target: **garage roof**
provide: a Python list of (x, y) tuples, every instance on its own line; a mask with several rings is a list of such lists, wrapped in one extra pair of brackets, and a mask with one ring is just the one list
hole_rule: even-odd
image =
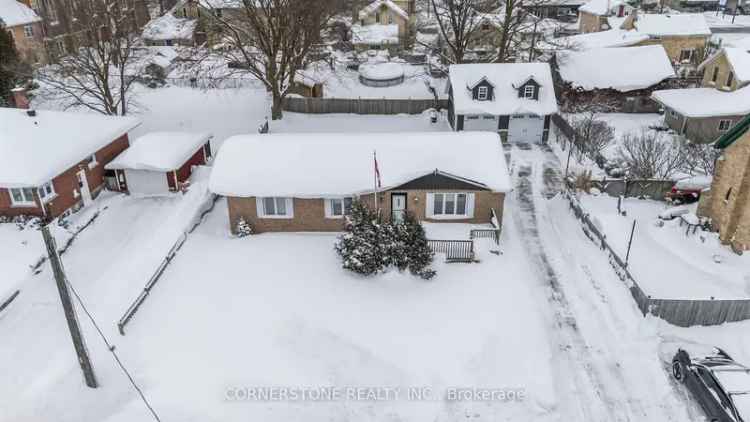
[(120, 169), (162, 171), (166, 172), (179, 169), (207, 142), (212, 138), (212, 134), (206, 132), (202, 133), (176, 132), (153, 132), (142, 136), (134, 141), (130, 147), (105, 166), (109, 170)]

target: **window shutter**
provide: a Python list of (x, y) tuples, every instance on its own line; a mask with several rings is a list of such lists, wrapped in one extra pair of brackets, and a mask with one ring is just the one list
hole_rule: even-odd
[(293, 218), (294, 216), (293, 198), (285, 198), (286, 201), (287, 215), (289, 218)]
[(425, 214), (426, 218), (432, 218), (434, 215), (434, 194), (432, 193), (427, 193), (426, 195)]
[(332, 216), (331, 204), (331, 200), (327, 198), (323, 198), (324, 206), (324, 213), (326, 218), (331, 218)]
[(263, 198), (261, 197), (255, 197), (256, 205), (256, 209), (257, 215), (259, 218), (264, 216), (265, 215), (263, 205)]
[(474, 208), (475, 194), (473, 193), (467, 193), (467, 200), (466, 209), (467, 215), (470, 219), (474, 217)]
[(539, 100), (539, 92), (541, 88), (540, 86), (535, 86), (534, 88), (533, 99), (535, 100)]

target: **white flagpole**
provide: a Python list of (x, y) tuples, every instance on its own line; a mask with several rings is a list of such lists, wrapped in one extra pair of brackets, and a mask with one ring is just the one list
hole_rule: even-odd
[(375, 196), (375, 209), (377, 213), (378, 211), (378, 185), (377, 168), (376, 153), (374, 150), (373, 155), (374, 160), (373, 163), (374, 180)]

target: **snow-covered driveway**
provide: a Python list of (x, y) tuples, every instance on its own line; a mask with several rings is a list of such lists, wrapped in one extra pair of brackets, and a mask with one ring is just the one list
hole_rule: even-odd
[(639, 313), (627, 289), (614, 274), (603, 254), (586, 239), (561, 196), (552, 198), (559, 177), (560, 165), (553, 153), (538, 146), (515, 145), (511, 154), (516, 188), (514, 198), (517, 202), (516, 224), (521, 232), (530, 259), (536, 268), (538, 293), (547, 306), (539, 304), (545, 311), (550, 337), (558, 352), (554, 367), (554, 384), (558, 397), (561, 420), (600, 421), (689, 421), (698, 415), (694, 408), (673, 385), (659, 358), (660, 339), (653, 325)]

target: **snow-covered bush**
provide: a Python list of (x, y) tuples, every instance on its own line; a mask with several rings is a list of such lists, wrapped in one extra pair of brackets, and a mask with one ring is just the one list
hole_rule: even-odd
[(434, 254), (428, 245), (424, 230), (419, 222), (411, 215), (407, 215), (403, 222), (394, 223), (390, 222), (380, 222), (377, 214), (360, 201), (354, 201), (348, 216), (344, 234), (340, 236), (335, 247), (343, 262), (343, 268), (365, 275), (372, 275), (385, 270), (390, 267), (396, 267), (401, 271), (408, 270), (413, 274), (425, 279), (430, 279), (436, 274), (430, 267)]
[(239, 221), (237, 223), (235, 232), (236, 230), (237, 237), (241, 238), (253, 234), (253, 232), (252, 228), (248, 222), (243, 218), (245, 217), (240, 217)]

